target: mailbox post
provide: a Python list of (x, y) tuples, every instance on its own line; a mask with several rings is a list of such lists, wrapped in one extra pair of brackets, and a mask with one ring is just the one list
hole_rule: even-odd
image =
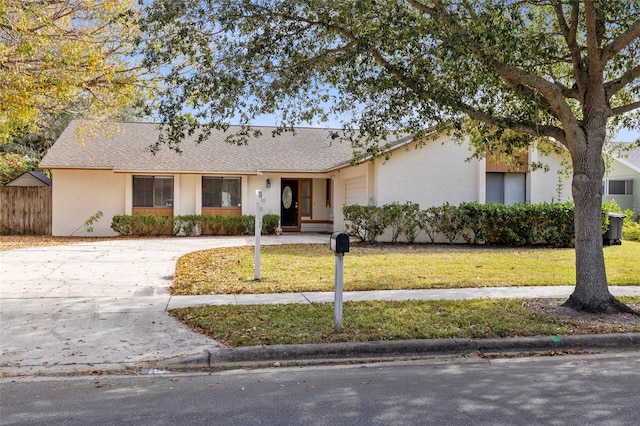
[(346, 233), (334, 232), (330, 238), (330, 248), (335, 254), (335, 282), (334, 317), (334, 333), (342, 332), (343, 285), (343, 277), (344, 253), (349, 252), (349, 238)]

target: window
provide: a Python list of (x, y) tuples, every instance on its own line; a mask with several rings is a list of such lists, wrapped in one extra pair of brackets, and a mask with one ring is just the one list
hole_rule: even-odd
[(332, 205), (331, 183), (332, 183), (331, 179), (326, 179), (325, 191), (326, 201), (325, 200), (326, 207), (331, 207)]
[(605, 191), (605, 195), (633, 195), (633, 180), (619, 180), (609, 179), (604, 186)]
[(237, 207), (241, 206), (241, 178), (237, 177), (216, 177), (204, 176), (202, 179), (202, 207)]
[(509, 205), (526, 202), (526, 174), (522, 173), (498, 173), (492, 172), (486, 174), (486, 204), (497, 203)]
[(173, 206), (173, 177), (167, 176), (133, 176), (133, 207), (169, 207)]
[(301, 209), (301, 215), (311, 217), (312, 215), (312, 209), (311, 205), (312, 195), (312, 189), (311, 180), (307, 179), (303, 179), (305, 180), (301, 180), (301, 192), (300, 199), (302, 208)]

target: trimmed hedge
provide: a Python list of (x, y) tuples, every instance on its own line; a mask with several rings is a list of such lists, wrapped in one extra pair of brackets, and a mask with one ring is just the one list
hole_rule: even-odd
[(347, 232), (363, 241), (373, 242), (388, 229), (391, 231), (391, 239), (393, 243), (403, 234), (408, 242), (412, 242), (423, 231), (431, 242), (443, 238), (452, 243), (462, 240), (470, 244), (480, 244), (520, 246), (542, 244), (557, 247), (569, 247), (573, 245), (574, 235), (573, 219), (574, 215), (574, 207), (572, 203), (560, 204), (521, 204), (509, 206), (500, 204), (482, 204), (471, 202), (455, 206), (448, 203), (421, 211), (416, 203), (399, 204), (395, 203), (382, 206), (344, 206), (343, 211), (347, 225)]
[[(168, 216), (146, 215), (117, 215), (112, 218), (111, 228), (120, 235), (131, 236), (157, 236), (161, 235), (190, 236), (200, 235), (205, 236), (230, 235), (253, 235), (255, 230), (255, 217), (251, 215), (226, 216), (214, 215), (185, 215), (172, 217)], [(279, 216), (274, 214), (265, 214), (262, 219), (262, 233), (267, 234), (274, 234), (279, 222)]]

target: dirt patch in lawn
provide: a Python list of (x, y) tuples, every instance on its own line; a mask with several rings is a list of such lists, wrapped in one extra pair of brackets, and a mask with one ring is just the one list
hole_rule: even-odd
[[(640, 327), (640, 316), (627, 313), (603, 314), (594, 314), (578, 311), (562, 306), (565, 300), (557, 299), (527, 299), (523, 302), (523, 306), (535, 312), (540, 313), (552, 318), (561, 319), (569, 319), (579, 323), (587, 328), (592, 327), (596, 327), (604, 333), (609, 333), (628, 332), (630, 327)], [(626, 302), (627, 306), (640, 313), (640, 302)]]

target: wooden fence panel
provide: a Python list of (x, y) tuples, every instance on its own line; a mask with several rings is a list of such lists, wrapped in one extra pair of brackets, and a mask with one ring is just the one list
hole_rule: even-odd
[(31, 187), (5, 186), (0, 188), (0, 235), (51, 235), (52, 199), (52, 188), (48, 186), (46, 187)]

